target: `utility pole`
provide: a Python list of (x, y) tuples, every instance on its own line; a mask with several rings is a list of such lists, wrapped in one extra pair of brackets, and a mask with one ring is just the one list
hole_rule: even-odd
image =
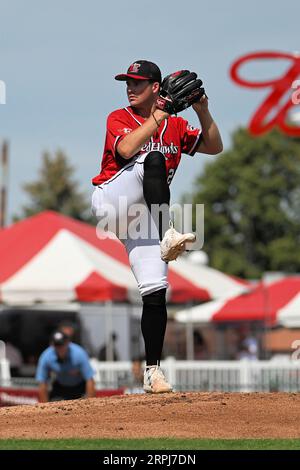
[(1, 170), (0, 193), (0, 228), (4, 228), (6, 226), (7, 216), (7, 199), (8, 177), (8, 142), (4, 141), (2, 146), (1, 159)]

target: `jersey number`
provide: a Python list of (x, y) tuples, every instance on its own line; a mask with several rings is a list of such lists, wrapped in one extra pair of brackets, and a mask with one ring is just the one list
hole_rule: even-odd
[(167, 180), (168, 185), (170, 185), (171, 182), (173, 178), (175, 171), (174, 169), (169, 169)]

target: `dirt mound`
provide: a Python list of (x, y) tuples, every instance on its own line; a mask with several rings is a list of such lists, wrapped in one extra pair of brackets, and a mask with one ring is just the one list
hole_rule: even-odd
[(300, 393), (187, 393), (177, 392), (177, 393), (157, 395), (129, 395), (41, 404), (33, 406), (21, 406), (0, 408), (0, 438), (38, 438), (42, 439), (53, 438), (133, 438), (156, 437), (209, 438), (300, 438)]

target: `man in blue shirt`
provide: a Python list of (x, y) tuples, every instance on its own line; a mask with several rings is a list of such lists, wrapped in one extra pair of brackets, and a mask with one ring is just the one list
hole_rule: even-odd
[[(95, 384), (93, 378), (94, 372), (90, 364), (88, 355), (82, 347), (70, 341), (69, 337), (59, 330), (52, 335), (51, 344), (40, 356), (38, 363), (36, 375), (36, 379), (39, 383), (39, 401), (43, 402), (61, 400), (70, 400), (80, 398), (84, 396), (88, 398), (95, 396)], [(48, 383), (52, 379), (52, 387), (50, 395), (48, 391)]]

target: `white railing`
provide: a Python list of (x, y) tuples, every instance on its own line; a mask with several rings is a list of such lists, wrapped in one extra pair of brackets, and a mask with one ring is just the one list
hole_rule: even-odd
[(10, 369), (9, 362), (6, 357), (6, 351), (5, 342), (1, 340), (0, 341), (0, 385), (9, 385), (11, 377), (10, 373)]
[(91, 359), (90, 361), (91, 365), (95, 372), (94, 378), (98, 389), (107, 388), (115, 389), (121, 387), (126, 386), (126, 380), (130, 377), (131, 371), (131, 361), (101, 362), (96, 359)]
[[(300, 391), (300, 362), (284, 361), (250, 361), (246, 360), (238, 361), (177, 361), (171, 357), (166, 360), (161, 362), (161, 366), (171, 384), (174, 386), (175, 390), (196, 391), (231, 391), (235, 392), (276, 391), (295, 392)], [(126, 381), (131, 373), (131, 362), (102, 362), (92, 359), (91, 363), (96, 373), (95, 379), (97, 384), (97, 388), (118, 388), (126, 385)]]
[[(250, 361), (246, 360), (238, 361), (178, 361), (173, 358), (169, 358), (161, 362), (161, 367), (176, 391), (224, 391), (240, 392), (273, 391), (296, 392), (300, 391), (300, 361)], [(91, 364), (95, 372), (95, 378), (97, 389), (116, 389), (130, 386), (131, 380), (131, 361), (117, 362), (100, 362), (95, 359), (91, 359)], [(9, 370), (9, 364), (5, 357), (5, 347), (0, 340), (0, 384), (8, 386), (11, 382)], [(21, 385), (22, 378), (19, 379)], [(26, 379), (31, 381), (35, 379)]]

